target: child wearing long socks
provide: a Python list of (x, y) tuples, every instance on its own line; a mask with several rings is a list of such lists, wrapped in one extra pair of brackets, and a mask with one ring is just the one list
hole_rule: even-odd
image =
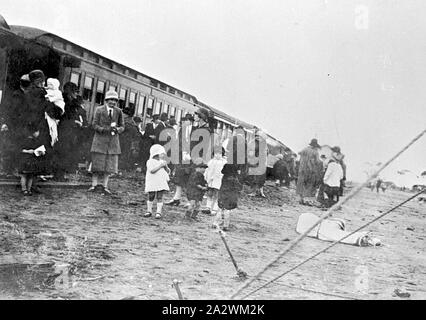
[(223, 150), (221, 146), (214, 146), (214, 158), (209, 161), (207, 165), (207, 168), (204, 174), (205, 179), (207, 182), (208, 189), (207, 194), (207, 199), (206, 210), (203, 210), (203, 213), (209, 214), (216, 215), (218, 210), (218, 201), (219, 191), (221, 186), (223, 173), (221, 172), (226, 162), (223, 156)]
[(151, 217), (153, 213), (153, 204), (155, 199), (157, 199), (157, 209), (155, 217), (156, 219), (160, 219), (162, 217), (163, 197), (164, 192), (170, 190), (168, 185), (170, 170), (165, 159), (166, 153), (164, 147), (160, 145), (156, 144), (150, 148), (150, 158), (147, 162), (146, 167), (147, 169), (145, 179), (145, 192), (148, 193), (147, 210), (143, 217)]
[(228, 232), (230, 225), (230, 214), (232, 210), (238, 207), (239, 194), (242, 189), (242, 185), (240, 183), (238, 179), (238, 165), (225, 164), (222, 170), (222, 174), (223, 174), (221, 187), (219, 193), (218, 205), (220, 209), (216, 215), (213, 222), (213, 228), (219, 228), (223, 218), (223, 230)]

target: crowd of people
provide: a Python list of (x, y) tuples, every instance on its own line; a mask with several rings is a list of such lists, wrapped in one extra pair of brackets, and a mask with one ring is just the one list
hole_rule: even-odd
[(85, 110), (82, 106), (81, 99), (77, 96), (78, 89), (76, 85), (70, 82), (63, 85), (63, 93), (59, 91), (59, 80), (50, 78), (46, 81), (44, 73), (40, 70), (34, 70), (20, 78), (19, 87), (3, 104), (1, 119), (1, 151), (2, 157), (1, 161), (2, 169), (7, 175), (12, 175), (17, 171), (21, 177), (21, 188), (24, 195), (29, 195), (39, 190), (34, 184), (36, 177), (54, 174), (57, 179), (63, 179), (66, 172), (70, 172), (78, 163), (84, 149), (80, 147), (86, 139), (88, 126)]
[[(329, 206), (338, 201), (344, 186), (346, 167), (339, 147), (333, 148), (333, 157), (325, 162), (319, 155), (320, 146), (315, 138), (308, 147), (300, 152), (300, 160), (288, 147), (280, 154), (269, 153), (266, 137), (261, 130), (255, 127), (253, 135), (249, 136), (242, 126), (235, 128), (232, 136), (223, 141), (216, 131), (217, 124), (212, 113), (208, 109), (200, 108), (193, 114), (186, 114), (179, 123), (166, 113), (153, 115), (151, 120), (143, 129), (141, 117), (132, 117), (130, 110), (119, 108), (117, 91), (107, 91), (104, 105), (96, 108), (92, 123), (88, 123), (87, 117), (77, 85), (71, 82), (65, 83), (61, 93), (59, 80), (51, 78), (46, 79), (42, 70), (35, 70), (20, 78), (20, 86), (3, 105), (1, 117), (0, 145), (2, 170), (9, 174), (20, 173), (22, 193), (27, 196), (40, 191), (35, 184), (36, 179), (50, 174), (57, 180), (66, 180), (66, 173), (75, 173), (80, 163), (86, 162), (88, 171), (92, 177), (92, 184), (88, 191), (110, 194), (109, 178), (121, 171), (132, 171), (138, 169), (145, 174), (145, 191), (148, 195), (146, 217), (152, 217), (155, 199), (157, 204), (155, 218), (162, 218), (164, 192), (170, 191), (169, 180), (176, 186), (172, 200), (164, 204), (171, 206), (180, 206), (184, 192), (189, 202), (186, 213), (187, 219), (196, 219), (199, 211), (214, 216), (213, 226), (219, 227), (223, 219), (223, 229), (229, 229), (230, 212), (238, 206), (239, 194), (244, 183), (251, 187), (251, 196), (265, 197), (264, 188), (266, 179), (273, 179), (277, 186), (289, 188), (292, 180), (296, 181), (301, 204), (309, 204), (305, 199), (316, 195), (321, 204)], [(207, 205), (201, 211), (201, 204), (206, 194)]]

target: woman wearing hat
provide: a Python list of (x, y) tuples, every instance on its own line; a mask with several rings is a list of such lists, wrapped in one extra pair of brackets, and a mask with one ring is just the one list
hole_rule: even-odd
[(20, 117), (25, 126), (39, 126), (40, 130), (40, 140), (46, 149), (45, 161), (46, 165), (45, 169), (46, 173), (52, 171), (54, 166), (54, 161), (53, 148), (51, 144), (51, 139), (49, 125), (47, 121), (47, 116), (54, 120), (60, 120), (63, 113), (62, 109), (46, 99), (46, 95), (47, 93), (44, 87), (45, 76), (42, 70), (34, 70), (29, 73), (29, 79), (31, 83), (25, 95), (25, 107), (22, 108), (23, 112)]
[(300, 152), (300, 159), (296, 191), (300, 198), (300, 204), (306, 204), (304, 200), (305, 197), (315, 197), (316, 192), (318, 188), (322, 182), (323, 164), (319, 157), (319, 150), (321, 147), (318, 143), (317, 139), (312, 139), (308, 147), (307, 147)]
[(118, 94), (114, 91), (107, 91), (105, 98), (105, 105), (98, 107), (95, 111), (93, 122), (93, 127), (95, 131), (91, 149), (92, 161), (91, 171), (92, 173), (92, 185), (89, 189), (90, 192), (94, 192), (98, 184), (98, 180), (101, 176), (103, 179), (103, 188), (105, 194), (111, 194), (108, 188), (108, 183), (110, 174), (118, 174), (118, 158), (121, 153), (119, 135), (124, 131), (125, 126), (121, 109), (117, 107), (118, 101)]
[[(194, 117), (194, 121), (196, 124), (192, 129), (190, 142), (191, 158), (195, 158), (202, 157), (206, 164), (211, 158), (213, 149), (212, 147), (214, 143), (214, 131), (211, 125), (210, 120), (211, 115), (207, 109), (203, 108), (199, 108), (195, 113)], [(209, 137), (209, 141), (204, 141), (204, 137)]]
[[(55, 177), (60, 180), (63, 180), (65, 172), (76, 172), (79, 160), (83, 157), (83, 151), (87, 140), (91, 141), (86, 136), (85, 131), (88, 125), (87, 121), (86, 112), (82, 106), (78, 98), (78, 86), (71, 82), (64, 83), (63, 92), (63, 96), (65, 104), (65, 112), (62, 116), (58, 126), (58, 141), (55, 147), (55, 155), (56, 160), (55, 167), (56, 168)], [(88, 152), (90, 146), (87, 149)]]

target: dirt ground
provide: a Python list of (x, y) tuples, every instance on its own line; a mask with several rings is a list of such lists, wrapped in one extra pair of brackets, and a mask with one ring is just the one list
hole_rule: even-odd
[[(239, 279), (218, 233), (210, 227), (212, 216), (200, 215), (200, 222), (189, 222), (183, 219), (184, 207), (165, 208), (163, 219), (143, 218), (146, 198), (141, 177), (112, 178), (110, 189), (115, 191), (113, 195), (89, 194), (83, 189), (43, 189), (43, 194), (25, 198), (13, 187), (0, 188), (0, 299), (178, 299), (172, 284), (173, 279), (178, 279), (183, 296), (187, 299), (228, 299), (243, 282)], [(370, 226), (368, 230), (382, 241), (381, 247), (358, 247), (340, 244), (253, 295), (249, 299), (340, 299), (332, 294), (352, 299), (407, 299), (394, 294), (395, 288), (411, 295), (408, 299), (426, 299), (426, 245), (425, 241), (426, 223), (426, 204), (414, 200)], [(294, 189), (277, 188), (269, 181), (264, 189), (268, 199), (252, 198), (243, 193), (240, 207), (232, 213), (231, 230), (226, 235), (228, 243), (240, 267), (252, 277), (296, 236), (295, 228), (298, 216), (303, 212), (323, 213), (317, 208), (298, 205)], [(407, 198), (412, 194), (389, 190), (379, 194), (365, 189), (334, 216), (346, 219), (348, 230), (353, 230)], [(263, 280), (271, 279), (329, 244), (319, 240), (306, 238), (263, 276)], [(258, 280), (253, 288), (264, 282)]]

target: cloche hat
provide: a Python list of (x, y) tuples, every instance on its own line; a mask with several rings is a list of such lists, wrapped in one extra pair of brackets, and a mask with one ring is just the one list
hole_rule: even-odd
[(158, 144), (154, 144), (150, 149), (150, 158), (152, 158), (157, 155), (163, 154), (163, 153), (165, 154), (166, 152), (163, 146), (162, 146)]

